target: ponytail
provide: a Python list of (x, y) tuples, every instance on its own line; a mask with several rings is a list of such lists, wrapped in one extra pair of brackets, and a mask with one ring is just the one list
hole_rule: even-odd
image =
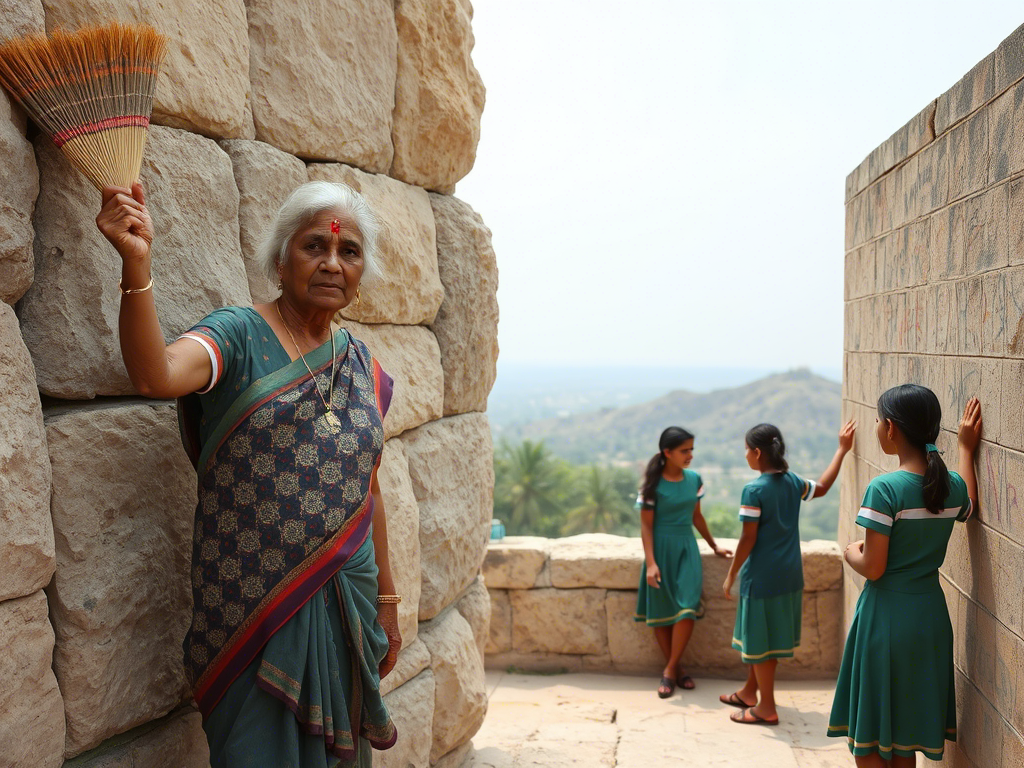
[(923, 480), (923, 495), (926, 509), (933, 514), (943, 511), (950, 489), (949, 472), (940, 454), (933, 448), (941, 428), (941, 407), (935, 394), (928, 388), (913, 384), (905, 384), (887, 390), (879, 398), (877, 406), (879, 416), (894, 423), (909, 443), (923, 452), (926, 460), (926, 468)]
[(681, 427), (669, 427), (663, 431), (659, 439), (659, 451), (651, 458), (646, 467), (643, 480), (640, 489), (641, 505), (654, 507), (656, 499), (656, 490), (666, 464), (663, 451), (675, 449), (685, 442), (694, 439), (694, 435)]
[(787, 472), (789, 468), (788, 462), (785, 458), (785, 444), (780, 430), (772, 424), (763, 423), (755, 426), (748, 430), (745, 436), (745, 443), (749, 448), (761, 450), (769, 465), (775, 470), (781, 472)]

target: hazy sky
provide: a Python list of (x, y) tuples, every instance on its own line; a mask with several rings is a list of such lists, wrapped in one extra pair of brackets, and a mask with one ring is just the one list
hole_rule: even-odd
[(834, 2), (634, 0), (474, 0), (475, 61), (488, 91), (476, 166), (455, 192), (479, 211), (491, 228), (500, 271), (501, 359), (516, 362), (682, 366), (839, 367), (842, 363), (844, 178), (869, 152), (950, 86), (1024, 21), (1020, 2)]

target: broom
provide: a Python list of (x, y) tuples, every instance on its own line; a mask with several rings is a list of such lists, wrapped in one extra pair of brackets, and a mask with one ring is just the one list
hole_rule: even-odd
[(71, 162), (99, 189), (108, 185), (130, 188), (139, 176), (159, 66), (165, 52), (166, 39), (149, 26), (114, 23), (101, 27), (88, 27), (74, 33), (58, 30), (47, 37), (36, 35), (13, 40), (0, 46), (0, 83)]

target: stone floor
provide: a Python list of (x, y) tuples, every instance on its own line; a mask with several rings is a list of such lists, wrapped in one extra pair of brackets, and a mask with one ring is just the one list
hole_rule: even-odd
[(727, 718), (734, 709), (718, 703), (718, 694), (736, 689), (735, 681), (697, 678), (695, 691), (678, 691), (666, 701), (656, 698), (657, 681), (639, 677), (586, 674), (536, 675), (487, 671), (489, 707), (485, 722), (473, 740), (475, 747), (471, 768), (561, 768), (565, 766), (644, 768), (695, 766), (738, 766), (742, 768), (853, 768), (854, 762), (843, 741), (824, 737), (834, 682), (780, 682), (776, 696), (780, 714), (779, 727), (733, 725)]

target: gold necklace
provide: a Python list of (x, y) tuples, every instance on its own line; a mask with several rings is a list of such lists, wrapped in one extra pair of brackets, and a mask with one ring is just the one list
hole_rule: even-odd
[(313, 373), (305, 359), (284, 319), (278, 302), (273, 302), (283, 325), (299, 356), (310, 375), (317, 393), (324, 405), (326, 410), (325, 420), (333, 433), (341, 429), (341, 423), (339, 419), (333, 412), (333, 389), (335, 377), (336, 356), (334, 332), (331, 330), (332, 356), (332, 363), (329, 390), (329, 399), (325, 398)]

